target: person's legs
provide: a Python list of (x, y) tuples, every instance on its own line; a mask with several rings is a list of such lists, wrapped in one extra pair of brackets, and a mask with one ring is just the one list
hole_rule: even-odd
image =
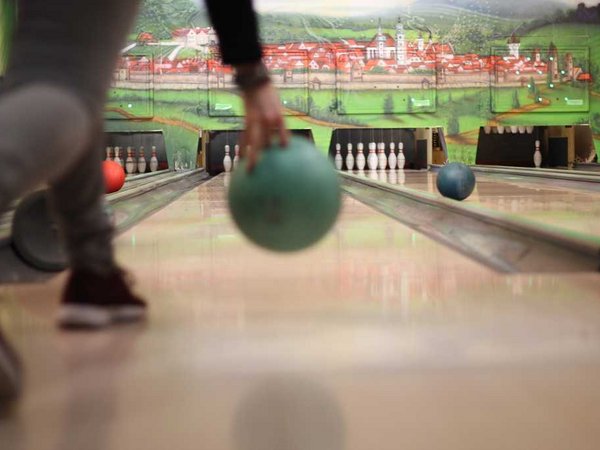
[[(111, 229), (102, 211), (101, 169), (97, 139), (106, 92), (109, 86), (114, 65), (137, 10), (138, 0), (20, 0), (18, 22), (0, 98), (0, 208), (5, 208), (11, 201), (29, 188), (47, 182), (51, 184), (58, 216), (63, 225), (74, 270), (65, 293), (66, 301), (75, 295), (89, 295), (89, 290), (80, 286), (93, 283), (88, 276), (97, 277), (96, 271), (85, 271), (89, 267), (114, 266), (110, 244)], [(7, 343), (3, 339), (0, 343), (0, 391), (5, 397), (17, 391), (17, 384), (11, 383), (18, 366)], [(135, 301), (115, 267), (109, 278), (119, 295), (110, 297), (112, 302), (127, 293), (131, 301)], [(90, 224), (99, 217), (99, 224)]]

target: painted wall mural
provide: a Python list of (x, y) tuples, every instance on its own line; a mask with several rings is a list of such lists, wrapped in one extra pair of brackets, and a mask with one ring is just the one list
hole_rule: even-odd
[[(348, 127), (410, 127), (443, 126), (451, 159), (473, 163), (479, 127), (485, 125), (552, 125), (590, 123), (598, 150), (600, 143), (600, 5), (589, 6), (570, 0), (535, 0), (492, 2), (484, 0), (372, 0), (368, 2), (347, 0), (257, 0), (266, 63), (279, 87), (289, 128), (312, 128), (318, 147), (327, 150), (332, 129)], [(242, 103), (233, 83), (231, 68), (220, 64), (216, 32), (210, 26), (202, 5), (190, 0), (146, 0), (138, 21), (119, 62), (107, 108), (109, 130), (164, 129), (173, 168), (193, 166), (199, 129), (238, 129), (242, 123)]]
[(16, 7), (13, 1), (0, 1), (0, 74), (4, 73), (10, 46), (16, 15)]

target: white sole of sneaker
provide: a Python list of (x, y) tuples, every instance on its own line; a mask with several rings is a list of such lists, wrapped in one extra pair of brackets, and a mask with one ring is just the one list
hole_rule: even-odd
[(62, 327), (85, 328), (99, 328), (110, 325), (112, 318), (110, 312), (106, 309), (98, 307), (73, 305), (62, 305), (59, 311), (57, 319), (58, 324)]
[(116, 322), (127, 322), (136, 321), (140, 320), (144, 318), (146, 314), (146, 308), (133, 306), (124, 306), (112, 310), (112, 320)]
[(66, 328), (100, 328), (108, 326), (116, 322), (130, 322), (140, 320), (145, 317), (145, 308), (130, 306), (126, 306), (114, 308), (105, 308), (87, 305), (62, 305), (59, 311), (57, 321), (60, 326)]

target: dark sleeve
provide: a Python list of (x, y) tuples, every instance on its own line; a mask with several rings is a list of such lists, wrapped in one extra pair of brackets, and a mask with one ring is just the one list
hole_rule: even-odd
[(250, 63), (259, 61), (261, 57), (261, 46), (259, 42), (257, 17), (252, 5), (252, 0), (205, 0), (212, 23), (218, 35), (221, 54), (223, 61), (228, 64)]

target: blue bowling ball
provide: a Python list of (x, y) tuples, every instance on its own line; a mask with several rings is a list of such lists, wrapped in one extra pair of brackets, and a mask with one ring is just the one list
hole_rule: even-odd
[(436, 185), (439, 192), (445, 197), (457, 200), (464, 200), (473, 192), (476, 182), (475, 176), (472, 170), (467, 165), (456, 162), (452, 162), (442, 167), (438, 173)]

